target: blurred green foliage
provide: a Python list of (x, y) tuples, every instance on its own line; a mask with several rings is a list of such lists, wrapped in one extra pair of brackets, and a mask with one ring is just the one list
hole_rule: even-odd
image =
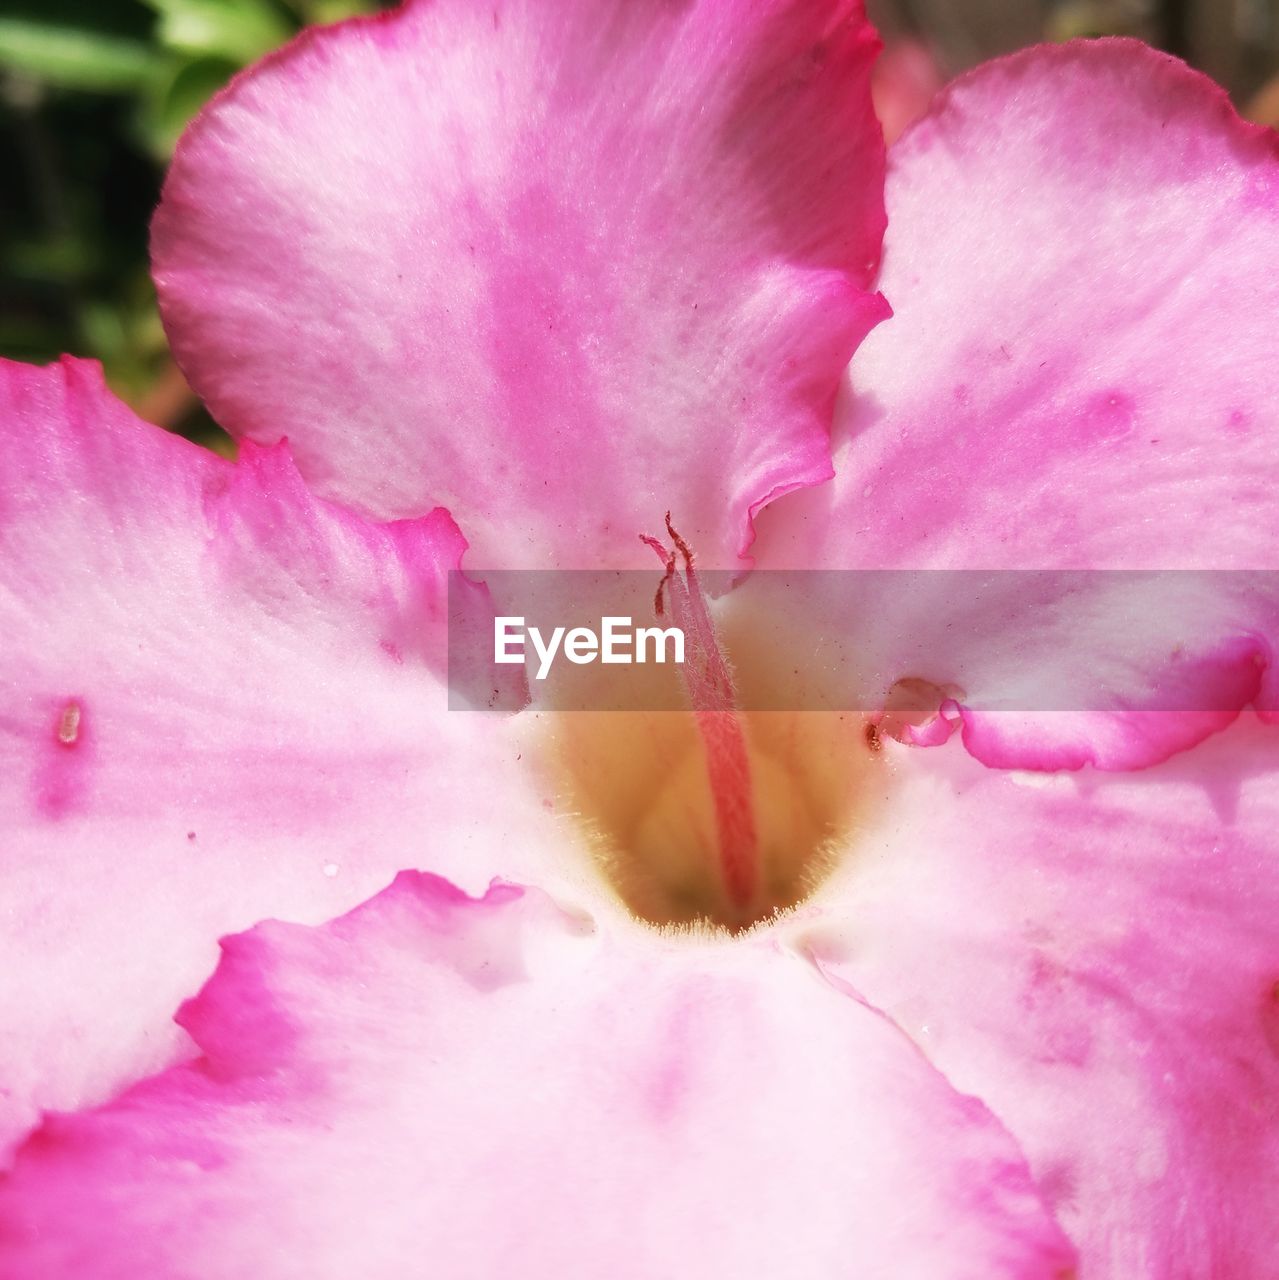
[(194, 403), (169, 359), (147, 268), (146, 233), (168, 156), (189, 119), (236, 71), (289, 39), (305, 24), (334, 21), (380, 7), (378, 0), (0, 0), (0, 168), (7, 188), (0, 243), (0, 355), (43, 363), (65, 352), (100, 358), (115, 389), (149, 415), (196, 437), (216, 442), (217, 432)]

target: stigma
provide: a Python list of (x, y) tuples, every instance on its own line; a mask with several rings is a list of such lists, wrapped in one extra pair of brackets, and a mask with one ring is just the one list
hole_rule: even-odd
[(665, 523), (672, 545), (669, 549), (658, 539), (645, 535), (642, 540), (661, 558), (665, 571), (656, 593), (654, 607), (659, 620), (669, 616), (684, 635), (687, 648), (684, 664), (680, 667), (685, 691), (701, 741), (715, 822), (719, 871), (725, 894), (734, 911), (750, 916), (760, 882), (759, 847), (746, 727), (740, 711), (732, 672), (698, 582), (692, 550), (674, 528), (668, 511)]

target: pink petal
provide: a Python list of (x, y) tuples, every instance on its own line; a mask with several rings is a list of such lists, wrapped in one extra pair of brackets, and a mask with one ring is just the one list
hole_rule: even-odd
[(907, 128), (926, 113), (934, 97), (945, 83), (945, 78), (931, 49), (919, 39), (904, 38), (889, 41), (874, 68), (872, 86), (875, 109), (883, 127), (886, 142), (891, 146)]
[(884, 308), (867, 290), (882, 239), (882, 140), (870, 106), (869, 73), (876, 42), (857, 0), (733, 0), (673, 6), (653, 0), (423, 0), (384, 18), (311, 32), (240, 79), (199, 118), (180, 146), (153, 230), (155, 270), (170, 338), (189, 378), (233, 435), (268, 443), (288, 435), (302, 473), (320, 493), (380, 517), (414, 516), (444, 503), (474, 542), (474, 565), (650, 566), (637, 535), (660, 527), (668, 509), (707, 562), (733, 566), (751, 539), (750, 514), (777, 494), (830, 477), (828, 430), (838, 381), (852, 351)]
[[(1182, 65), (1131, 41), (1103, 41), (1030, 51), (982, 68), (947, 89), (935, 111), (894, 149), (887, 198), (891, 220), (881, 284), (894, 312), (853, 361), (835, 486), (782, 502), (761, 543), (762, 565), (905, 569), (1274, 569), (1279, 421), (1279, 367), (1266, 318), (1279, 312), (1279, 156), (1274, 135), (1239, 121), (1220, 89)], [(1090, 714), (1005, 717), (968, 709), (965, 741), (989, 764), (1126, 768), (1164, 758), (1223, 726), (1260, 691), (1278, 616), (1272, 584), (1221, 577), (1170, 590), (1166, 611), (1115, 634), (1110, 581), (1098, 574), (1093, 587), (1057, 617), (1052, 580), (1031, 589), (1013, 577), (985, 603), (987, 624), (967, 647), (951, 613), (929, 617), (918, 599), (857, 601), (857, 611), (908, 638), (888, 675), (959, 684), (977, 703), (1017, 662), (1033, 665), (1078, 693), (1092, 681), (1108, 696), (1046, 708)], [(861, 643), (850, 618), (849, 645)]]
[(309, 498), (282, 450), (248, 452), (236, 466), (138, 421), (105, 391), (97, 367), (70, 360), (46, 370), (0, 365), (0, 629), (0, 920), (0, 1146), (35, 1122), (40, 1108), (81, 1106), (164, 1064), (183, 1048), (170, 1014), (213, 970), (217, 937), (271, 915), (318, 921), (361, 901), (405, 865), (425, 865), (481, 886), (496, 872), (555, 878), (572, 873), (557, 842), (542, 835), (542, 799), (514, 774), (475, 811), (475, 779), (503, 777), (519, 752), (498, 716), (447, 712), (442, 680), (444, 579), (465, 546), (445, 512), (383, 529)]
[(822, 891), (807, 940), (820, 963), (898, 1021), (958, 1088), (980, 1096), (1023, 1143), (1036, 1178), (1084, 1258), (1079, 1275), (1100, 1280), (1270, 1280), (1279, 1273), (1279, 1181), (1279, 859), (1279, 747), (1271, 732), (1243, 723), (1192, 752), (1137, 776), (1014, 775), (986, 770), (952, 746), (923, 754), (889, 743), (897, 784), (879, 822), (871, 822), (840, 878)]
[(218, 974), (180, 1016), (205, 1055), (139, 1086), (100, 1111), (50, 1120), (25, 1148), (0, 1199), (0, 1269), (45, 1277), (131, 1275), (294, 1277), (670, 1276), (800, 1277), (854, 1275), (869, 1280), (1025, 1280), (1064, 1276), (1074, 1256), (1033, 1192), (1017, 1151), (979, 1103), (956, 1095), (888, 1021), (816, 979), (806, 964), (761, 941), (688, 942), (651, 934), (611, 938), (509, 884), (471, 901), (437, 878), (407, 872), (369, 904), (321, 929), (269, 923), (226, 941)]

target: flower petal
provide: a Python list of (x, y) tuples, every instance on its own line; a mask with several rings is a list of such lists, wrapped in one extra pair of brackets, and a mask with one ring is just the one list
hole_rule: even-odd
[[(899, 569), (1276, 569), (1279, 368), (1266, 319), (1279, 311), (1279, 152), (1274, 135), (1239, 121), (1221, 90), (1181, 64), (1132, 41), (1104, 41), (1033, 50), (987, 66), (958, 81), (894, 151), (887, 198), (891, 221), (881, 284), (894, 312), (854, 360), (835, 486), (782, 502), (763, 530), (760, 564)], [(992, 637), (1005, 660), (1051, 663), (1064, 653), (1080, 678), (1116, 667), (1127, 681), (1076, 716), (1000, 716), (967, 709), (966, 742), (988, 764), (1127, 768), (1161, 759), (1219, 728), (1256, 694), (1279, 612), (1270, 580), (1202, 579), (1148, 625), (1116, 627), (1104, 574), (1068, 608), (1060, 609), (1050, 575), (1034, 590), (1012, 575), (986, 602), (988, 625), (956, 643), (955, 617), (874, 603), (912, 644), (891, 676), (957, 683), (972, 695), (990, 688)], [(1207, 705), (1179, 702), (1182, 685)], [(1139, 712), (1186, 711), (1150, 720)]]
[(1037, 1179), (1082, 1255), (1081, 1275), (1101, 1280), (1268, 1280), (1278, 1273), (1279, 1061), (1279, 746), (1271, 731), (1244, 722), (1193, 751), (1138, 775), (1014, 775), (985, 769), (952, 746), (922, 753), (887, 744), (898, 771), (895, 793), (880, 822), (869, 825), (842, 875), (818, 896), (806, 941), (818, 961), (895, 1019), (958, 1087), (981, 1097), (1021, 1141)]
[[(465, 545), (445, 513), (383, 529), (309, 497), (282, 451), (249, 450), (236, 466), (138, 421), (105, 391), (97, 366), (68, 361), (48, 369), (0, 365), (0, 621), (5, 647), (0, 673), (0, 1004), (0, 1146), (34, 1122), (40, 1108), (84, 1105), (167, 1062), (181, 1047), (170, 1014), (213, 969), (217, 937), (271, 914), (316, 921), (361, 901), (405, 865), (425, 865), (481, 886), (495, 873), (537, 875), (551, 883), (572, 868), (539, 845), (542, 798), (505, 773), (518, 751), (499, 716), (447, 712), (442, 674), (445, 576)], [(474, 805), (477, 776), (492, 783), (483, 814)]]
[(876, 42), (857, 0), (735, 0), (671, 6), (659, 0), (428, 0), (385, 17), (312, 32), (236, 81), (196, 122), (178, 149), (153, 230), (155, 272), (170, 338), (190, 381), (233, 435), (267, 443), (287, 434), (302, 472), (319, 492), (379, 517), (411, 517), (444, 503), (473, 542), (472, 562), (485, 567), (649, 565), (637, 535), (659, 528), (668, 509), (707, 562), (733, 566), (751, 538), (750, 514), (774, 495), (830, 476), (828, 432), (837, 383), (854, 347), (885, 310), (867, 290), (882, 236), (882, 140), (870, 106), (869, 73)]
[(896, 39), (889, 39), (880, 58), (876, 62), (872, 81), (874, 105), (884, 130), (886, 142), (891, 145), (918, 119), (926, 113), (933, 99), (945, 83), (945, 76), (932, 49), (920, 39), (907, 36)]
[(138, 1274), (371, 1277), (512, 1275), (813, 1277), (849, 1274), (891, 1280), (1062, 1277), (1074, 1256), (1034, 1193), (1016, 1149), (979, 1104), (956, 1095), (888, 1021), (819, 981), (808, 966), (762, 942), (603, 937), (534, 894), (505, 884), (472, 901), (438, 878), (407, 872), (372, 902), (320, 929), (269, 923), (227, 941), (217, 975), (180, 1016), (206, 1055), (145, 1083), (98, 1112), (49, 1120), (23, 1151), (0, 1198), (0, 1265), (44, 1277)]

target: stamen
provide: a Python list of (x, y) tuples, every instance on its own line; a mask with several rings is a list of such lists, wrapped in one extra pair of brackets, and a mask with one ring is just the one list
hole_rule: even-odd
[[(684, 633), (686, 650), (682, 676), (704, 749), (719, 846), (720, 868), (727, 896), (734, 907), (744, 913), (758, 893), (759, 857), (749, 754), (731, 670), (725, 658), (697, 578), (692, 550), (674, 528), (668, 511), (665, 525), (676, 550), (668, 550), (660, 540), (641, 534), (642, 540), (653, 549), (666, 569), (655, 596), (655, 612), (660, 619), (668, 614)], [(678, 572), (678, 557), (683, 559), (683, 573)]]

